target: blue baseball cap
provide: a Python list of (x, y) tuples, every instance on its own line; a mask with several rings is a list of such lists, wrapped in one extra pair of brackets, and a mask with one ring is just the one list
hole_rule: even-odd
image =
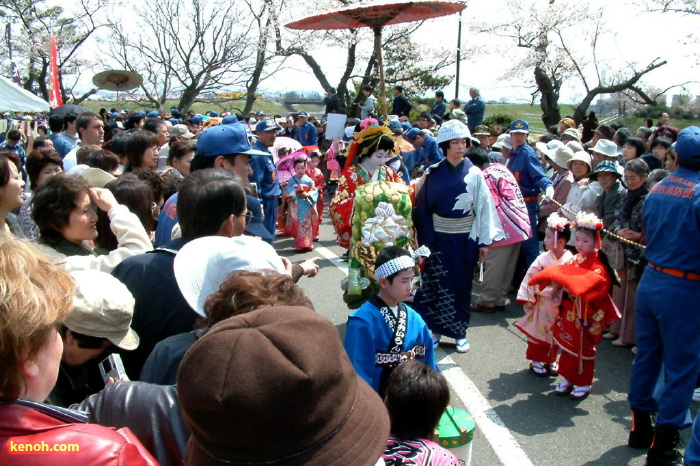
[(177, 118), (170, 118), (169, 120), (172, 125), (176, 125), (182, 123), (181, 119)]
[(680, 131), (674, 146), (677, 154), (679, 158), (690, 161), (700, 161), (700, 127), (694, 126), (689, 126)]
[(158, 112), (156, 111), (149, 111), (147, 114), (148, 117), (151, 118), (159, 118), (160, 116)]
[(419, 135), (421, 131), (419, 128), (416, 128), (412, 127), (411, 129), (407, 130), (404, 134), (409, 142), (412, 142), (415, 138), (415, 137)]
[(247, 208), (251, 215), (250, 221), (245, 228), (245, 232), (254, 236), (256, 236), (268, 241), (272, 240), (273, 236), (263, 224), (263, 213), (260, 201), (255, 197), (250, 195), (246, 195), (247, 203)]
[(221, 124), (226, 125), (237, 123), (239, 121), (236, 115), (229, 115), (225, 117), (224, 117), (221, 123)]
[(404, 122), (400, 122), (401, 125), (404, 131), (407, 131), (411, 129), (412, 127), (411, 123), (407, 121), (402, 121)]
[(255, 132), (278, 130), (282, 128), (276, 123), (274, 119), (270, 119), (266, 118), (266, 119), (262, 120), (257, 123)]
[(245, 127), (240, 124), (220, 125), (214, 126), (207, 129), (201, 133), (196, 144), (196, 156), (216, 156), (238, 154), (243, 154), (252, 156), (257, 155), (267, 156), (269, 153), (256, 150), (251, 148), (246, 131)]
[(400, 121), (396, 120), (390, 120), (388, 126), (391, 131), (396, 135), (400, 135), (403, 134), (404, 130)]
[(210, 111), (209, 110), (208, 115), (211, 117), (218, 117), (218, 115), (219, 115), (217, 111), (212, 111), (214, 110)]
[(520, 133), (529, 134), (529, 125), (527, 121), (520, 119), (518, 119), (511, 122), (509, 129), (509, 133)]
[(146, 117), (144, 116), (146, 116), (146, 112), (142, 110), (141, 110), (137, 112), (138, 115)]
[(198, 125), (202, 124), (203, 120), (203, 116), (198, 114), (198, 115), (193, 116), (191, 119), (191, 123), (197, 125)]
[(308, 118), (309, 117), (309, 113), (305, 111), (303, 111), (298, 113), (298, 117), (304, 117)]
[(179, 117), (180, 113), (178, 109), (174, 107), (172, 108), (171, 108), (170, 112), (173, 117)]

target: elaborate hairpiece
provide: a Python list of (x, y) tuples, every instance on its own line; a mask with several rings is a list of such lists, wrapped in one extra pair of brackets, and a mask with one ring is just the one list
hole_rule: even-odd
[(378, 126), (379, 124), (378, 120), (374, 118), (364, 118), (360, 123), (360, 127), (361, 131), (366, 129), (369, 127), (374, 126)]
[[(347, 169), (353, 165), (355, 159), (375, 152), (383, 135), (386, 136), (394, 140), (395, 138), (392, 131), (386, 126), (371, 126), (356, 134), (355, 138), (351, 141), (347, 151), (347, 156), (344, 169)], [(365, 147), (362, 152), (358, 153), (359, 146), (368, 141), (371, 143)]]
[(577, 228), (582, 228), (591, 230), (595, 231), (596, 239), (596, 246), (599, 250), (601, 247), (601, 239), (600, 232), (604, 225), (602, 221), (595, 214), (583, 212), (577, 213), (574, 221)]
[(559, 215), (556, 211), (547, 218), (547, 227), (554, 231), (554, 243), (556, 246), (558, 239), (558, 233), (563, 232), (571, 225), (568, 219)]
[(430, 257), (430, 251), (426, 246), (422, 246), (415, 250), (415, 251), (409, 247), (408, 251), (409, 255), (400, 256), (390, 260), (375, 269), (375, 278), (378, 280), (382, 278), (391, 276), (403, 270), (411, 268), (415, 266), (415, 258), (420, 257)]

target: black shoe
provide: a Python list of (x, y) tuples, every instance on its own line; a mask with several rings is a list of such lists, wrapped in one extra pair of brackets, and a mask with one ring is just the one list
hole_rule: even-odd
[(629, 434), (628, 444), (631, 448), (642, 449), (647, 449), (651, 447), (654, 436), (654, 429), (651, 418), (651, 412), (636, 409), (632, 409), (632, 427)]
[(349, 261), (349, 251), (347, 251), (341, 256), (341, 260), (346, 262)]
[(648, 451), (645, 466), (683, 466), (683, 458), (681, 454), (677, 449), (680, 439), (679, 431), (676, 427), (665, 425), (657, 425), (655, 431), (654, 438), (651, 447)]

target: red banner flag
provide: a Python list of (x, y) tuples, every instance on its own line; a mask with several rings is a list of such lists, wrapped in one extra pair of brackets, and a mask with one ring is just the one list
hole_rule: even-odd
[(63, 105), (63, 100), (60, 91), (58, 73), (58, 63), (56, 39), (54, 35), (51, 35), (50, 44), (50, 85), (49, 102), (51, 107), (55, 108)]

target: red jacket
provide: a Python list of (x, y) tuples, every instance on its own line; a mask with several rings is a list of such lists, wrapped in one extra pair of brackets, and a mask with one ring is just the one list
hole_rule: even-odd
[[(127, 428), (118, 430), (93, 424), (81, 423), (80, 414), (45, 405), (23, 401), (18, 403), (9, 402), (0, 403), (0, 464), (25, 465), (50, 464), (51, 466), (100, 465), (138, 466), (158, 464)], [(68, 445), (77, 445), (78, 451), (53, 451), (54, 448), (66, 450), (72, 448)], [(43, 451), (27, 452), (27, 448), (39, 448)]]

